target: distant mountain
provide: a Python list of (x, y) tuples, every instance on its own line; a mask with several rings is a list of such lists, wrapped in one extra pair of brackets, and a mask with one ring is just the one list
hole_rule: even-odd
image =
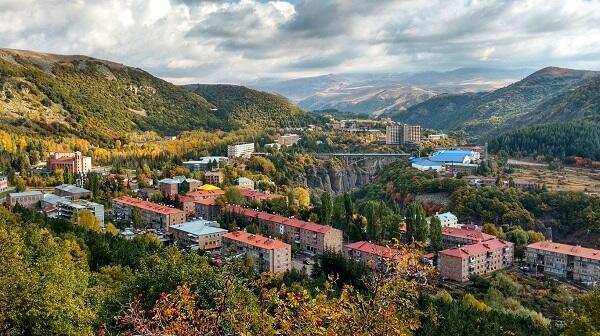
[[(449, 129), (463, 129), (476, 136), (485, 135), (532, 124), (554, 120), (567, 121), (588, 114), (598, 113), (596, 99), (600, 91), (594, 92), (593, 88), (598, 72), (549, 67), (540, 70), (513, 84), (487, 93), (467, 94), (440, 95), (395, 114), (391, 115), (394, 120), (403, 122), (420, 124), (425, 127)], [(582, 103), (583, 96), (589, 101), (586, 105)], [(561, 108), (562, 105), (570, 106), (570, 109)], [(587, 112), (582, 111), (585, 106)]]
[(332, 74), (321, 76), (292, 79), (262, 79), (246, 84), (250, 87), (283, 95), (295, 101), (303, 108), (308, 110), (333, 109), (377, 116), (384, 114), (391, 114), (402, 111), (411, 106), (427, 99), (438, 93), (455, 93), (488, 91), (508, 85), (525, 77), (528, 72), (523, 69), (512, 70), (477, 68), (462, 68), (447, 72), (389, 73), (370, 73)]
[[(73, 135), (106, 145), (130, 132), (150, 130), (165, 134), (175, 134), (182, 131), (198, 129), (217, 129), (230, 130), (252, 124), (258, 120), (273, 120), (262, 126), (278, 126), (277, 122), (286, 121), (281, 125), (289, 125), (289, 116), (300, 116), (302, 112), (295, 106), (276, 96), (245, 89), (244, 100), (256, 95), (261, 104), (261, 109), (248, 109), (243, 113), (228, 109), (230, 102), (239, 99), (243, 90), (220, 86), (211, 91), (211, 100), (155, 77), (145, 71), (113, 62), (77, 55), (69, 56), (8, 49), (0, 49), (0, 128), (15, 131), (48, 135)], [(215, 114), (214, 107), (220, 107)], [(230, 118), (228, 112), (236, 115)]]

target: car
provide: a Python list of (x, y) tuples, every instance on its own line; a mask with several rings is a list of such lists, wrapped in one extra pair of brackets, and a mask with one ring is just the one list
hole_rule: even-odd
[(304, 260), (303, 258), (303, 263), (306, 265), (313, 265), (314, 263), (314, 261), (310, 258), (305, 258)]
[(520, 269), (519, 270), (526, 272), (528, 272), (530, 270), (528, 266), (522, 266), (518, 268)]

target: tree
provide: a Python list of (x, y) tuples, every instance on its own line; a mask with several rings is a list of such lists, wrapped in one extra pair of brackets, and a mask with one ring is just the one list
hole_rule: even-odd
[(369, 240), (379, 240), (380, 236), (380, 225), (378, 215), (380, 204), (376, 201), (367, 201), (364, 207), (365, 216), (367, 221), (367, 236)]
[(234, 187), (230, 187), (225, 190), (224, 197), (227, 203), (232, 204), (240, 205), (243, 204), (244, 200), (243, 196), (238, 188)]
[(91, 211), (85, 209), (74, 213), (72, 220), (74, 224), (86, 229), (96, 232), (100, 232), (100, 225), (99, 221), (96, 217)]
[(432, 248), (437, 252), (443, 249), (442, 235), (442, 231), (441, 222), (437, 216), (433, 216), (431, 217), (430, 226), (430, 240)]
[(426, 241), (428, 234), (428, 229), (424, 210), (422, 206), (419, 202), (413, 201), (408, 205), (406, 213), (406, 220), (407, 234), (409, 241)]
[(142, 214), (140, 209), (138, 208), (134, 208), (133, 211), (132, 221), (133, 223), (133, 227), (137, 229), (141, 229), (144, 228), (144, 224)]
[(298, 202), (298, 206), (301, 208), (306, 208), (309, 206), (310, 202), (310, 194), (307, 189), (301, 187), (297, 187), (293, 189), (294, 199)]
[(321, 196), (321, 204), (320, 219), (320, 223), (324, 225), (329, 225), (331, 224), (332, 212), (332, 202), (331, 195), (327, 192), (323, 192)]
[(337, 228), (342, 229), (344, 232), (346, 227), (345, 222), (346, 218), (345, 214), (344, 199), (343, 195), (339, 195), (334, 198), (333, 204), (332, 217), (332, 225)]
[(344, 192), (344, 199), (345, 217), (345, 221), (346, 221), (345, 225), (346, 229), (351, 224), (354, 211), (352, 200), (350, 194), (346, 192), (345, 194)]
[(599, 316), (600, 298), (600, 286), (596, 286), (593, 290), (578, 297), (576, 308), (572, 308), (567, 310), (562, 313), (562, 316), (566, 324), (563, 334), (567, 336), (592, 335), (596, 336), (600, 334), (600, 320)]
[(114, 236), (118, 236), (120, 232), (119, 230), (113, 223), (109, 222), (105, 227), (105, 232)]
[(488, 234), (492, 235), (499, 238), (502, 238), (502, 231), (499, 230), (494, 224), (490, 223), (485, 223), (482, 228), (482, 232)]

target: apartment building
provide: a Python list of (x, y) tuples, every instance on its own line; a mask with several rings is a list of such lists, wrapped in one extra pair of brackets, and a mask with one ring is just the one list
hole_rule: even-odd
[(54, 187), (54, 194), (63, 197), (67, 197), (74, 200), (76, 199), (89, 198), (91, 195), (91, 191), (74, 185), (64, 184)]
[(347, 258), (355, 261), (364, 263), (374, 269), (380, 269), (385, 266), (385, 262), (388, 260), (397, 260), (402, 257), (402, 253), (400, 250), (378, 245), (365, 241), (356, 242), (344, 245), (344, 252)]
[(217, 204), (215, 199), (202, 199), (200, 200), (194, 201), (194, 212), (195, 216), (203, 219), (210, 220), (216, 220), (220, 213), (219, 208)]
[(58, 169), (62, 169), (69, 172), (76, 174), (85, 174), (89, 172), (92, 168), (92, 164), (91, 157), (84, 156), (81, 152), (56, 151), (50, 153), (50, 156), (47, 162), (47, 167), (52, 171)]
[(231, 145), (228, 145), (227, 154), (228, 152), (228, 159), (248, 158), (254, 153), (255, 149), (254, 143), (235, 143)]
[(218, 223), (216, 221), (212, 221), (200, 219), (198, 220), (173, 225), (169, 227), (169, 232), (174, 242), (180, 246), (194, 249), (205, 250), (210, 250), (220, 248), (222, 247), (222, 237), (227, 231), (227, 230), (220, 228)]
[(295, 243), (299, 248), (302, 251), (318, 254), (322, 254), (325, 250), (342, 251), (342, 243), (343, 239), (342, 232), (338, 229), (331, 227), (287, 217), (233, 205), (227, 205), (222, 211), (232, 214), (248, 224), (255, 223), (261, 226), (270, 234), (279, 234), (286, 237), (286, 241)]
[(230, 257), (250, 253), (254, 261), (254, 267), (257, 272), (273, 272), (282, 273), (291, 269), (291, 246), (281, 241), (264, 237), (260, 235), (252, 234), (244, 231), (228, 232), (223, 235), (223, 254)]
[(234, 181), (234, 185), (235, 185), (240, 189), (254, 189), (255, 184), (254, 181), (248, 178), (244, 177), (240, 177), (235, 180)]
[(266, 193), (260, 191), (245, 189), (241, 189), (240, 191), (243, 197), (245, 202), (248, 203), (252, 201), (259, 201), (259, 202), (278, 199), (284, 199), (287, 197), (286, 196), (278, 194)]
[(224, 182), (224, 178), (223, 173), (219, 171), (214, 171), (216, 172), (206, 172), (204, 176), (204, 181), (205, 183), (214, 185), (221, 184)]
[(292, 146), (298, 143), (301, 137), (297, 134), (286, 134), (284, 135), (280, 135), (277, 140), (277, 144), (278, 143), (283, 146)]
[(208, 156), (206, 157), (202, 157), (198, 160), (195, 160), (182, 162), (182, 166), (192, 171), (208, 171), (208, 170), (220, 168), (228, 164), (228, 157), (216, 156)]
[(442, 227), (442, 237), (443, 243), (446, 248), (450, 248), (467, 245), (479, 243), (495, 239), (497, 238), (493, 235), (487, 234), (477, 230), (457, 228), (453, 227)]
[(4, 175), (0, 175), (0, 192), (4, 192), (4, 191), (8, 190), (8, 177)]
[(556, 243), (549, 241), (544, 241), (530, 244), (526, 248), (526, 256), (529, 267), (537, 272), (560, 278), (564, 278), (584, 282), (594, 282), (600, 280), (600, 250), (571, 245)]
[(38, 206), (43, 198), (43, 193), (39, 191), (26, 191), (24, 192), (9, 193), (7, 197), (7, 203), (10, 207), (14, 206), (18, 203), (24, 207), (33, 207)]
[(440, 220), (442, 228), (443, 227), (451, 227), (458, 228), (459, 226), (457, 216), (456, 216), (450, 212), (447, 212), (443, 213), (434, 215)]
[(56, 213), (57, 217), (61, 218), (70, 219), (76, 214), (83, 210), (87, 210), (91, 212), (98, 220), (101, 226), (103, 227), (105, 222), (104, 215), (104, 206), (100, 204), (83, 199), (78, 199), (72, 200), (63, 198), (63, 199), (57, 201), (55, 205), (56, 209)]
[(439, 252), (438, 265), (441, 277), (461, 282), (468, 281), (470, 276), (475, 275), (485, 275), (512, 265), (514, 256), (514, 249), (512, 243), (496, 239), (492, 239), (484, 242), (444, 250)]
[(220, 189), (213, 189), (211, 190), (200, 190), (192, 192), (186, 194), (187, 197), (192, 197), (195, 201), (205, 199), (215, 199), (225, 194), (224, 190)]
[(146, 201), (140, 199), (123, 196), (123, 197), (114, 198), (112, 201), (112, 207), (113, 215), (116, 220), (131, 221), (133, 220), (134, 210), (137, 209), (140, 211), (144, 225), (151, 228), (160, 228), (165, 229), (172, 225), (185, 222), (186, 216), (185, 212), (182, 210)]
[(420, 143), (421, 135), (421, 128), (419, 125), (397, 124), (392, 125), (388, 125), (386, 128), (386, 144), (391, 145), (417, 145)]

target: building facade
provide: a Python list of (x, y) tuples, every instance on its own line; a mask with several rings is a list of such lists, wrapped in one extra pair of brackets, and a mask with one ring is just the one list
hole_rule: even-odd
[(248, 178), (244, 177), (240, 177), (235, 180), (234, 181), (234, 185), (241, 189), (254, 189), (254, 181)]
[(92, 192), (86, 189), (75, 186), (76, 185), (63, 184), (54, 188), (54, 194), (63, 197), (67, 197), (74, 200), (75, 199), (89, 198)]
[(227, 150), (228, 156), (229, 159), (248, 158), (254, 153), (255, 149), (254, 143), (234, 143), (236, 144), (229, 145)]
[(344, 252), (347, 258), (359, 262), (363, 263), (374, 269), (384, 269), (387, 260), (397, 260), (402, 257), (402, 253), (400, 250), (378, 245), (365, 241), (356, 242), (344, 245)]
[(538, 273), (546, 274), (551, 276), (584, 282), (595, 282), (600, 280), (600, 250), (571, 245), (555, 243), (550, 241), (543, 241), (530, 244), (526, 247), (526, 252), (527, 262), (530, 268)]
[(223, 173), (219, 171), (214, 171), (216, 172), (206, 172), (204, 176), (204, 182), (208, 184), (216, 185), (221, 184), (224, 182), (224, 178)]
[(277, 140), (277, 144), (278, 143), (283, 146), (292, 146), (298, 143), (301, 137), (297, 134), (286, 134), (284, 135), (280, 135)]
[(83, 210), (87, 210), (91, 212), (98, 220), (102, 228), (105, 222), (104, 215), (104, 206), (100, 204), (83, 199), (70, 200), (68, 199), (63, 199), (56, 202), (56, 211), (57, 217), (68, 219), (70, 219), (76, 214)]
[(206, 157), (202, 157), (198, 160), (186, 161), (182, 162), (182, 166), (192, 171), (207, 171), (213, 169), (217, 169), (225, 166), (228, 162), (228, 158), (220, 156), (208, 156)]
[(460, 282), (468, 281), (470, 276), (475, 275), (485, 275), (510, 266), (513, 262), (514, 256), (514, 249), (512, 243), (496, 239), (446, 250), (439, 252), (438, 264), (440, 275), (445, 278)]
[(220, 213), (219, 208), (217, 204), (215, 199), (203, 199), (201, 200), (194, 201), (194, 212), (195, 216), (203, 219), (210, 220), (216, 220)]
[(233, 256), (250, 253), (254, 262), (254, 267), (257, 272), (270, 272), (283, 273), (291, 269), (291, 246), (279, 240), (272, 239), (242, 231), (237, 231), (223, 234), (223, 254), (227, 256)]
[(484, 233), (480, 231), (468, 229), (464, 229), (452, 227), (442, 227), (442, 235), (443, 243), (446, 248), (450, 248), (462, 246), (479, 243), (491, 240), (496, 239), (496, 237), (492, 235)]
[(342, 251), (343, 238), (341, 230), (331, 227), (287, 217), (233, 205), (228, 205), (222, 210), (249, 224), (255, 223), (261, 226), (270, 234), (279, 234), (286, 237), (286, 241), (295, 243), (300, 250), (320, 255), (326, 250), (330, 250), (338, 252)]
[(421, 127), (418, 125), (396, 124), (394, 125), (388, 125), (386, 128), (386, 144), (391, 145), (419, 145), (421, 137)]
[(39, 191), (24, 191), (26, 192), (10, 193), (7, 196), (7, 204), (11, 207), (15, 206), (18, 202), (22, 207), (33, 207), (38, 206), (43, 198), (43, 193)]
[(457, 228), (459, 227), (458, 220), (457, 216), (456, 216), (450, 212), (447, 212), (435, 215), (440, 221), (442, 227), (452, 227)]
[(185, 212), (182, 210), (146, 201), (140, 199), (123, 196), (123, 197), (114, 198), (112, 201), (112, 208), (114, 220), (133, 221), (135, 209), (139, 210), (145, 227), (167, 229), (170, 225), (179, 224), (185, 222), (186, 216)]
[(89, 172), (92, 168), (92, 164), (91, 157), (84, 156), (81, 152), (55, 151), (57, 152), (51, 152), (49, 158), (47, 162), (47, 167), (52, 171), (58, 169), (62, 169), (69, 172), (76, 174), (85, 174)]
[(4, 192), (4, 191), (8, 190), (8, 177), (4, 175), (0, 175), (0, 192)]
[(170, 196), (178, 194), (184, 194), (195, 191), (202, 185), (201, 181), (185, 177), (186, 176), (176, 176), (172, 178), (166, 178), (159, 181), (159, 189), (164, 193)]
[(173, 225), (169, 227), (169, 232), (174, 242), (180, 246), (185, 247), (202, 250), (210, 250), (220, 248), (222, 247), (222, 237), (227, 231), (227, 230), (220, 228), (218, 223), (214, 221), (204, 220), (197, 220)]

